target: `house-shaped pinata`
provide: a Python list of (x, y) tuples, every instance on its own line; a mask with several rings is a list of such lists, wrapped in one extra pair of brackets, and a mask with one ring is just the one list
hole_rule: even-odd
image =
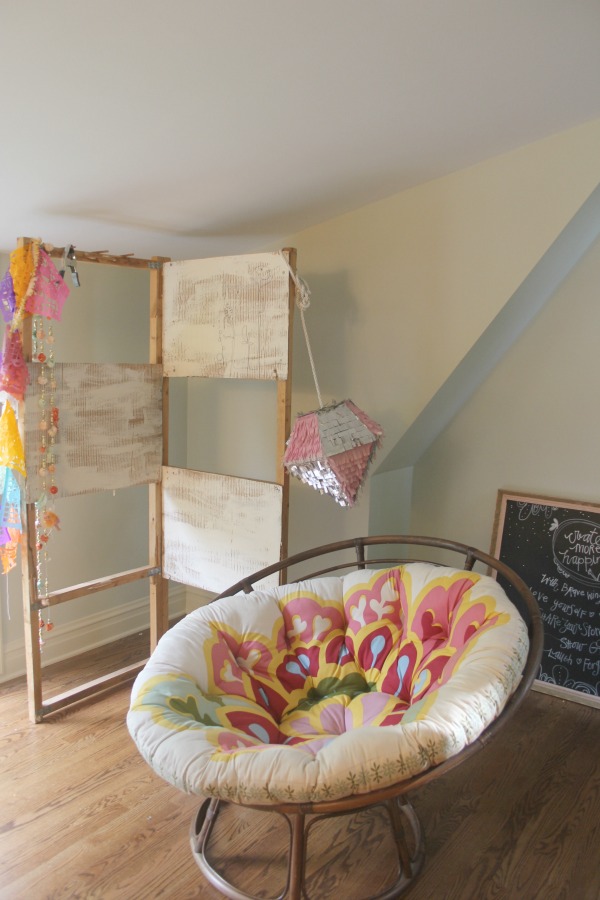
[(383, 429), (349, 400), (298, 416), (287, 444), (283, 462), (289, 472), (320, 492), (331, 495), (339, 505), (346, 507), (353, 506), (370, 464), (383, 436)]

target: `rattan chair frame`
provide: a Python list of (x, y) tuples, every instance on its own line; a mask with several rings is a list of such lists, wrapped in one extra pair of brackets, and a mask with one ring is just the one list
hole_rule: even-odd
[[(307, 839), (310, 828), (319, 819), (350, 814), (360, 809), (382, 805), (387, 810), (398, 856), (397, 880), (382, 892), (364, 900), (389, 900), (400, 895), (412, 882), (422, 866), (425, 854), (423, 833), (417, 816), (405, 794), (440, 777), (464, 762), (485, 746), (517, 710), (531, 687), (539, 670), (543, 646), (543, 623), (537, 602), (521, 577), (500, 560), (472, 546), (440, 538), (409, 535), (382, 535), (361, 537), (327, 544), (293, 555), (260, 570), (239, 581), (220, 594), (215, 600), (241, 592), (249, 593), (268, 576), (279, 573), (281, 582), (288, 583), (351, 569), (376, 568), (423, 561), (445, 566), (451, 563), (388, 552), (378, 555), (383, 548), (423, 547), (431, 551), (449, 551), (462, 557), (462, 569), (471, 571), (477, 563), (484, 566), (489, 574), (502, 576), (517, 592), (520, 603), (519, 610), (528, 628), (529, 650), (520, 683), (501, 713), (476, 740), (454, 756), (419, 774), (384, 789), (334, 800), (310, 803), (242, 804), (248, 808), (277, 813), (284, 817), (289, 827), (289, 861), (285, 888), (274, 900), (306, 900), (305, 876)], [(227, 803), (218, 799), (207, 799), (201, 806), (191, 825), (190, 842), (195, 860), (207, 880), (231, 900), (258, 900), (258, 898), (231, 884), (210, 864), (208, 846), (219, 810)], [(330, 565), (289, 577), (291, 570), (323, 557), (337, 557)]]

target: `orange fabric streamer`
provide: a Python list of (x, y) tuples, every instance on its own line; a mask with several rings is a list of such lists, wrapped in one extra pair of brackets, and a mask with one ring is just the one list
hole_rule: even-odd
[(0, 466), (5, 466), (14, 470), (26, 477), (26, 471), (23, 447), (14, 410), (11, 404), (7, 401), (0, 417)]
[(40, 240), (30, 242), (24, 246), (17, 247), (10, 255), (10, 272), (13, 282), (13, 287), (15, 295), (15, 312), (11, 326), (11, 330), (19, 329), (25, 314), (25, 305), (28, 299), (34, 293), (39, 258)]

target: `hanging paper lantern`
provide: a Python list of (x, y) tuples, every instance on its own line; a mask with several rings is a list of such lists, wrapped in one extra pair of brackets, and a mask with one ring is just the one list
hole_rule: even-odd
[(283, 462), (289, 472), (321, 493), (331, 495), (341, 507), (349, 507), (354, 505), (360, 488), (365, 480), (368, 468), (381, 441), (383, 434), (382, 428), (357, 407), (350, 399), (298, 417), (287, 444)]

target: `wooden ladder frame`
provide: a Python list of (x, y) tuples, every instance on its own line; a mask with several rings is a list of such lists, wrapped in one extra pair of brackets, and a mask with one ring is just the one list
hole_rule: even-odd
[[(41, 723), (46, 715), (118, 685), (131, 681), (144, 665), (145, 660), (120, 669), (44, 700), (39, 632), (39, 612), (45, 608), (145, 578), (150, 578), (150, 650), (168, 627), (168, 583), (162, 576), (162, 498), (160, 484), (149, 484), (149, 558), (146, 566), (104, 577), (50, 593), (44, 605), (40, 600), (37, 585), (36, 565), (35, 502), (26, 503), (26, 546), (22, 553), (22, 577), (28, 705), (30, 721)], [(160, 257), (149, 259), (77, 251), (77, 261), (150, 270), (150, 334), (149, 363), (162, 364), (162, 265), (168, 259)], [(168, 380), (163, 378), (163, 464), (167, 462), (168, 446)], [(32, 339), (32, 319), (27, 317), (23, 327), (23, 348), (26, 361), (31, 361)], [(24, 447), (25, 400), (19, 403), (19, 425)], [(54, 248), (49, 255), (62, 258), (64, 248)], [(19, 238), (18, 246), (26, 245), (31, 239)]]
[[(150, 653), (169, 626), (168, 581), (162, 576), (163, 544), (161, 483), (150, 483), (149, 488), (149, 524), (148, 565), (49, 593), (46, 602), (42, 605), (37, 588), (35, 513), (35, 503), (26, 503), (25, 544), (22, 554), (22, 578), (28, 706), (30, 721), (40, 723), (48, 715), (75, 703), (132, 680), (146, 663), (146, 659), (109, 673), (45, 700), (43, 696), (43, 685), (39, 631), (39, 612), (45, 608), (145, 578), (150, 580)], [(145, 269), (150, 272), (150, 297), (149, 301), (150, 333), (149, 364), (162, 364), (163, 286), (163, 264), (170, 261), (168, 257), (137, 258), (130, 255), (114, 256), (104, 252), (85, 252), (77, 250), (77, 261)], [(289, 290), (288, 379), (277, 381), (277, 445), (278, 461), (276, 481), (282, 488), (282, 524), (280, 558), (286, 557), (288, 552), (289, 476), (283, 467), (283, 457), (291, 423), (291, 372), (295, 286), (290, 277)], [(169, 378), (162, 377), (162, 466), (168, 466)], [(27, 316), (23, 326), (23, 350), (26, 361), (31, 361), (32, 345), (32, 319)], [(25, 447), (25, 401), (20, 401), (18, 418), (21, 437)], [(293, 270), (296, 266), (296, 250), (286, 248), (285, 253)], [(56, 258), (63, 258), (64, 248), (54, 248), (49, 254)], [(26, 246), (32, 239), (20, 237), (17, 246)]]

